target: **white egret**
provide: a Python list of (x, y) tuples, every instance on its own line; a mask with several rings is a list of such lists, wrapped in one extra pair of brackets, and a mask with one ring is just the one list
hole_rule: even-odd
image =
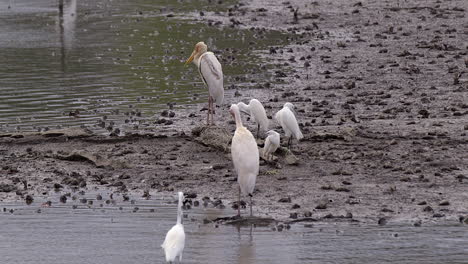
[(245, 195), (250, 196), (250, 214), (252, 217), (252, 196), (254, 189), (256, 180), (259, 170), (259, 153), (256, 141), (251, 132), (243, 126), (240, 116), (240, 112), (239, 108), (236, 104), (232, 104), (230, 109), (230, 113), (234, 117), (236, 124), (236, 128), (231, 145), (231, 151), (233, 163), (238, 176), (239, 189), (238, 204), (238, 214), (240, 217), (240, 200), (241, 192)]
[(221, 65), (215, 55), (211, 52), (207, 52), (207, 45), (203, 42), (198, 42), (195, 47), (191, 55), (184, 64), (186, 65), (193, 61), (195, 65), (197, 65), (200, 75), (204, 83), (208, 88), (209, 94), (208, 107), (207, 124), (209, 125), (210, 122), (209, 119), (211, 113), (211, 121), (213, 124), (214, 104), (221, 105), (223, 101), (224, 96), (223, 79), (223, 74)]
[(278, 111), (275, 115), (275, 118), (279, 124), (280, 124), (283, 129), (285, 133), (285, 136), (289, 138), (288, 141), (288, 148), (291, 144), (292, 138), (293, 137), (298, 140), (302, 139), (303, 135), (300, 130), (298, 123), (295, 116), (293, 112), (294, 108), (294, 104), (288, 102), (286, 103), (285, 103), (282, 109)]
[(257, 123), (257, 133), (256, 137), (258, 138), (260, 130), (264, 131), (263, 132), (267, 131), (269, 125), (269, 121), (267, 117), (266, 112), (261, 102), (256, 99), (251, 99), (248, 105), (242, 102), (240, 102), (237, 104), (240, 110), (241, 111), (246, 113), (249, 114), (252, 120), (253, 121)]
[(185, 235), (184, 228), (182, 222), (182, 214), (183, 192), (178, 192), (178, 203), (177, 222), (167, 233), (164, 241), (161, 246), (165, 252), (166, 262), (173, 263), (177, 256), (179, 256), (179, 263), (182, 259), (182, 254), (185, 244)]
[(265, 144), (263, 150), (263, 156), (267, 159), (269, 159), (272, 154), (277, 150), (280, 145), (280, 134), (273, 130), (271, 130), (267, 132), (267, 137), (265, 140)]

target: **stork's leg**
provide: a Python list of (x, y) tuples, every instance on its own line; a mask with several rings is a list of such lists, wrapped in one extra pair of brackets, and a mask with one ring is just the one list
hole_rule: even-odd
[(288, 140), (288, 149), (290, 149), (292, 141), (292, 136), (290, 136)]
[(252, 196), (254, 195), (250, 194), (249, 193), (250, 199), (250, 216), (252, 217), (253, 216), (252, 209)]
[(211, 106), (210, 104), (211, 112), (210, 110), (211, 116), (211, 124), (214, 125), (214, 114), (215, 110), (214, 109), (214, 100), (210, 95), (211, 99)]
[(238, 201), (238, 215), (240, 218), (240, 211), (241, 201), (240, 203), (241, 191), (240, 186), (239, 186)]
[(256, 139), (260, 138), (259, 137), (260, 124), (258, 124), (257, 127), (257, 132)]
[(207, 125), (209, 125), (209, 119), (211, 108), (210, 109), (211, 96), (209, 96), (208, 104), (207, 119)]

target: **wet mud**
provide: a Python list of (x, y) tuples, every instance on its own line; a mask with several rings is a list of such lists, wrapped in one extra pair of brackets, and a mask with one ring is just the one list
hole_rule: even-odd
[[(257, 1), (241, 2), (224, 11), (189, 14), (188, 18), (199, 20), (216, 27), (237, 27), (254, 31), (259, 38), (270, 29), (288, 31), (288, 45), (257, 51), (265, 58), (267, 69), (271, 72), (272, 80), (257, 80), (255, 85), (227, 85), (227, 102), (248, 101), (252, 96), (262, 101), (270, 118), (286, 102), (293, 102), (305, 139), (293, 144), (290, 155), (283, 148), (275, 154), (277, 159), (273, 161), (262, 160), (254, 197), (254, 215), (291, 224), (303, 221), (355, 221), (383, 225), (392, 222), (407, 222), (418, 226), (440, 221), (463, 222), (468, 215), (468, 79), (466, 5), (465, 1), (315, 1)], [(215, 208), (235, 207), (238, 187), (229, 152), (228, 135), (233, 133), (235, 126), (230, 118), (225, 105), (217, 110), (215, 120), (218, 127), (191, 130), (204, 123), (204, 113), (176, 113), (179, 119), (169, 132), (161, 133), (158, 123), (142, 132), (123, 136), (99, 136), (80, 129), (42, 133), (20, 134), (3, 134), (0, 138), (0, 199), (28, 201), (38, 194), (46, 194), (61, 184), (81, 190), (101, 185), (121, 193), (134, 192), (143, 195), (150, 190), (166, 194), (181, 191), (187, 194), (193, 206), (206, 203)], [(241, 202), (242, 213), (248, 215), (248, 206)], [(253, 131), (256, 126), (244, 117), (244, 121)], [(282, 130), (272, 121), (277, 132)]]

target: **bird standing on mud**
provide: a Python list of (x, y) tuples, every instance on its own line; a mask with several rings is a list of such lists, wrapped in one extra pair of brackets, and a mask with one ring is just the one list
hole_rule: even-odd
[(242, 102), (240, 102), (237, 104), (240, 110), (241, 111), (246, 113), (249, 114), (252, 120), (253, 121), (257, 123), (257, 131), (256, 138), (258, 138), (260, 130), (264, 132), (268, 129), (269, 123), (269, 121), (267, 117), (266, 112), (261, 102), (256, 99), (251, 99), (248, 105)]
[(230, 109), (230, 113), (234, 117), (236, 124), (236, 128), (231, 145), (231, 154), (235, 170), (238, 176), (239, 189), (238, 204), (238, 216), (240, 216), (240, 200), (241, 192), (245, 195), (250, 195), (250, 214), (252, 217), (252, 196), (254, 189), (256, 180), (259, 170), (259, 153), (256, 141), (251, 132), (243, 126), (238, 105), (232, 104)]
[(182, 224), (182, 209), (183, 197), (184, 197), (182, 192), (178, 192), (178, 205), (177, 218), (177, 222), (167, 233), (164, 241), (161, 246), (165, 252), (166, 262), (173, 263), (178, 255), (179, 257), (179, 264), (182, 259), (182, 254), (185, 244), (185, 235), (184, 228)]
[(283, 129), (285, 133), (285, 136), (289, 138), (288, 141), (288, 147), (290, 147), (291, 143), (293, 137), (298, 140), (302, 139), (303, 135), (300, 130), (298, 123), (295, 116), (293, 112), (294, 108), (294, 104), (288, 102), (286, 103), (285, 103), (282, 109), (278, 111), (275, 115), (275, 118), (279, 124), (280, 124)]
[(266, 159), (270, 160), (270, 158), (275, 151), (277, 150), (280, 145), (280, 134), (273, 130), (271, 130), (267, 132), (267, 137), (265, 140), (265, 144), (263, 150), (263, 157)]
[(211, 116), (211, 125), (213, 123), (214, 107), (214, 103), (221, 105), (223, 101), (224, 96), (223, 79), (223, 74), (221, 65), (215, 55), (211, 52), (207, 52), (207, 45), (203, 42), (198, 42), (195, 47), (191, 55), (184, 64), (186, 65), (193, 61), (195, 65), (197, 65), (200, 75), (204, 83), (208, 87), (209, 95), (208, 106), (207, 123), (208, 126), (210, 123), (210, 114)]

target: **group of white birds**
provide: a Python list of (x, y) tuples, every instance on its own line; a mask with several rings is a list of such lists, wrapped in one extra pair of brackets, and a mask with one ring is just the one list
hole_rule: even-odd
[[(257, 142), (252, 133), (243, 125), (241, 117), (241, 112), (248, 114), (257, 126), (256, 136), (258, 138), (261, 132), (266, 132), (266, 136), (263, 151), (263, 158), (270, 159), (275, 151), (280, 147), (280, 134), (273, 130), (268, 130), (269, 126), (269, 120), (263, 106), (259, 100), (255, 99), (251, 99), (248, 105), (242, 102), (231, 105), (230, 112), (234, 119), (236, 124), (236, 129), (231, 144), (231, 152), (233, 164), (238, 176), (239, 190), (238, 202), (237, 206), (238, 210), (238, 216), (240, 216), (240, 201), (241, 193), (250, 197), (250, 216), (252, 216), (252, 198), (259, 169), (260, 157)], [(224, 99), (223, 74), (221, 65), (216, 57), (212, 52), (208, 52), (207, 46), (203, 41), (196, 44), (191, 55), (185, 63), (186, 65), (193, 61), (197, 67), (202, 80), (208, 88), (209, 94), (208, 104), (207, 125), (214, 124), (214, 104), (221, 105)], [(183, 249), (185, 244), (185, 235), (183, 226), (181, 222), (182, 213), (183, 193), (179, 192), (179, 196), (177, 224), (169, 230), (162, 246), (165, 252), (167, 262), (173, 262), (178, 255), (181, 263)], [(297, 141), (303, 138), (303, 137), (294, 113), (294, 104), (287, 102), (274, 116), (274, 118), (282, 128), (288, 141), (288, 147), (290, 147), (293, 136)]]

